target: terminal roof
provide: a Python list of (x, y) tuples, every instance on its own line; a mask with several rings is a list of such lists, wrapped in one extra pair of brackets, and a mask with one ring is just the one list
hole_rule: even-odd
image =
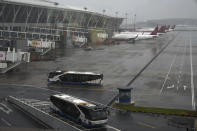
[[(26, 5), (39, 6), (51, 8), (53, 8), (65, 10), (70, 10), (77, 11), (81, 12), (81, 11), (97, 15), (103, 16), (103, 14), (99, 13), (95, 11), (85, 10), (82, 8), (71, 6), (67, 5), (63, 5), (63, 4), (48, 0), (2, 0), (2, 2), (9, 3), (14, 3), (20, 5)], [(110, 16), (104, 15), (106, 17), (112, 17)]]

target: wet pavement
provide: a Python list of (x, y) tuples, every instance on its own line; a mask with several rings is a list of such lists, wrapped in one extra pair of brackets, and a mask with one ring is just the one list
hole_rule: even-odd
[[(1, 119), (0, 120), (0, 127), (7, 127), (24, 128), (44, 128), (43, 126), (27, 115), (11, 104), (6, 101), (6, 96), (7, 98), (8, 94), (18, 98), (36, 99), (38, 100), (45, 101), (49, 101), (49, 97), (54, 94), (59, 93), (57, 91), (44, 88), (40, 87), (35, 87), (19, 85), (18, 86), (14, 85), (7, 85), (1, 84), (0, 86), (1, 90), (0, 95), (0, 115)], [(186, 127), (180, 128), (175, 127), (177, 126), (172, 126), (168, 125), (168, 123), (171, 118), (170, 116), (157, 115), (151, 114), (136, 113), (130, 112), (125, 112), (112, 110), (110, 113), (109, 117), (109, 121), (107, 126), (109, 129), (111, 128), (118, 131), (118, 129), (124, 131), (128, 131), (132, 129), (136, 131), (146, 130), (147, 131), (157, 130), (164, 131), (168, 130), (171, 131), (181, 131), (186, 129)]]
[(141, 105), (161, 107), (187, 109), (191, 110), (195, 108), (196, 94), (196, 88), (197, 61), (196, 59), (197, 55), (197, 37), (196, 39), (197, 32), (180, 32), (175, 39), (165, 50), (158, 58), (153, 61), (153, 62), (132, 85), (134, 88), (134, 99), (137, 105)]
[[(176, 33), (170, 33), (173, 35), (167, 34), (162, 36), (158, 39), (146, 41), (138, 41), (134, 44), (130, 44), (124, 43), (117, 45), (106, 45), (94, 47), (94, 49), (90, 51), (86, 51), (82, 49), (69, 48), (61, 49), (56, 49), (56, 51), (51, 53), (44, 61), (35, 61), (30, 63), (24, 64), (14, 71), (0, 76), (0, 83), (12, 84), (31, 85), (64, 91), (70, 91), (74, 93), (76, 90), (76, 93), (81, 93), (79, 97), (86, 97), (91, 96), (91, 94), (87, 95), (80, 92), (91, 90), (97, 92), (102, 92), (98, 95), (108, 92), (111, 94), (117, 94), (117, 88), (126, 87), (127, 84), (148, 61), (155, 56), (158, 51), (168, 42), (168, 40), (173, 38)], [(85, 71), (89, 71), (104, 74), (104, 81), (102, 87), (73, 86), (69, 85), (60, 85), (48, 84), (47, 80), (47, 76), (49, 72), (55, 70), (64, 70)], [(107, 104), (110, 98), (108, 96), (105, 100), (100, 100)], [(95, 99), (95, 101), (99, 101), (99, 99)], [(80, 90), (77, 92), (78, 88)]]
[[(58, 48), (47, 56), (41, 61), (36, 61), (22, 65), (15, 70), (6, 74), (0, 76), (0, 97), (5, 103), (4, 98), (8, 95), (12, 95), (22, 97), (48, 100), (50, 95), (55, 93), (62, 92), (104, 104), (108, 104), (117, 93), (117, 88), (126, 87), (129, 82), (170, 40), (171, 42), (169, 45), (134, 82), (130, 87), (133, 87), (132, 98), (135, 102), (136, 105), (144, 106), (165, 107), (172, 108), (189, 109), (191, 110), (195, 108), (195, 100), (196, 102), (195, 92), (197, 68), (197, 61), (196, 57), (197, 53), (197, 37), (196, 39), (197, 32), (193, 31), (173, 31), (153, 40), (148, 40), (138, 41), (134, 44), (123, 43), (118, 45), (105, 45), (93, 47), (93, 50), (88, 51), (70, 46), (66, 48)], [(156, 117), (151, 115), (125, 112), (123, 114), (114, 110), (110, 116), (110, 125), (123, 130), (128, 130), (132, 129), (139, 130), (186, 130), (183, 128), (175, 128), (168, 125), (168, 118)], [(88, 86), (53, 84), (48, 84), (47, 77), (49, 71), (60, 70), (89, 71), (104, 74), (104, 79), (103, 86)], [(24, 127), (30, 127), (34, 126), (39, 128), (40, 124), (30, 123), (27, 122)], [(10, 119), (7, 114), (5, 119), (9, 121)], [(19, 123), (14, 126), (21, 126)], [(3, 121), (0, 121), (0, 127)], [(0, 109), (0, 116), (2, 113)]]

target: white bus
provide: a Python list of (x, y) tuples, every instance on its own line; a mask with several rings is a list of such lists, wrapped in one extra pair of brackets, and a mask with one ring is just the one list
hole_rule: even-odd
[(63, 116), (68, 118), (74, 121), (79, 122), (84, 126), (94, 127), (95, 126), (101, 126), (107, 124), (108, 119), (108, 115), (107, 108), (103, 106), (93, 103), (88, 102), (72, 96), (64, 94), (59, 94), (55, 95), (51, 95), (50, 99), (53, 104), (53, 106), (51, 106), (52, 111), (58, 113)]
[(65, 84), (78, 84), (83, 85), (81, 84), (97, 85), (102, 85), (103, 75), (104, 74), (99, 74), (91, 72), (85, 72), (69, 71), (52, 71), (54, 72), (50, 72), (48, 78), (48, 82), (53, 83), (59, 82)]

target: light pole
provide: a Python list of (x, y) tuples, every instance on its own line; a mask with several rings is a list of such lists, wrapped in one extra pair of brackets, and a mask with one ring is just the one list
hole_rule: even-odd
[(104, 9), (102, 10), (103, 14), (104, 17), (104, 13), (107, 11)]
[(126, 18), (125, 17), (126, 20), (126, 31), (127, 29), (127, 19), (128, 13), (125, 14)]
[(135, 28), (136, 24), (135, 26), (136, 20), (136, 13), (134, 16), (134, 31), (136, 27)]
[(103, 14), (103, 29), (105, 25), (105, 22), (104, 13), (107, 11), (104, 9), (102, 10)]
[[(85, 25), (83, 23), (85, 22), (83, 22), (85, 17), (85, 13), (84, 12), (82, 16), (81, 14), (81, 18), (80, 25), (82, 27)], [(84, 7), (85, 12), (87, 9), (87, 7)]]
[(84, 7), (85, 12), (87, 9), (87, 7)]
[(115, 31), (119, 32), (118, 31), (118, 12), (116, 10), (115, 15), (116, 13), (116, 18)]

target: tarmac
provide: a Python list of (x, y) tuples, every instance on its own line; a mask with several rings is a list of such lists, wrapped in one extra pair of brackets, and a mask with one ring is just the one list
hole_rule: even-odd
[[(129, 87), (133, 87), (132, 98), (135, 102), (135, 105), (184, 109), (195, 110), (196, 94), (196, 88), (197, 60), (195, 59), (197, 54), (197, 45), (196, 31), (173, 31), (163, 35), (156, 39), (137, 41), (135, 44), (121, 43), (117, 45), (102, 45), (93, 47), (93, 50), (87, 51), (80, 48), (74, 48), (68, 44), (65, 49), (61, 47), (51, 52), (41, 60), (30, 62), (32, 63), (23, 64), (16, 69), (6, 74), (0, 76), (0, 101), (13, 111), (9, 114), (8, 114), (1, 110), (2, 105), (0, 105), (0, 126), (27, 128), (43, 128), (41, 125), (8, 104), (5, 99), (9, 95), (20, 97), (44, 100), (49, 100), (49, 96), (60, 92), (68, 94), (93, 101), (104, 104), (108, 104), (117, 94), (117, 88), (124, 88), (147, 63), (168, 43), (170, 43), (165, 50), (157, 57), (153, 61)], [(109, 117), (109, 125), (122, 130), (129, 130), (133, 129), (137, 131), (146, 130), (173, 130), (173, 131), (186, 129), (186, 127), (180, 128), (168, 125), (168, 121), (175, 116), (168, 116), (128, 112), (124, 112), (112, 111)], [(47, 76), (49, 72), (54, 70), (79, 71), (89, 71), (104, 74), (103, 86), (88, 86), (53, 84), (49, 84), (47, 81)], [(192, 121), (190, 124), (194, 121), (192, 117)]]

